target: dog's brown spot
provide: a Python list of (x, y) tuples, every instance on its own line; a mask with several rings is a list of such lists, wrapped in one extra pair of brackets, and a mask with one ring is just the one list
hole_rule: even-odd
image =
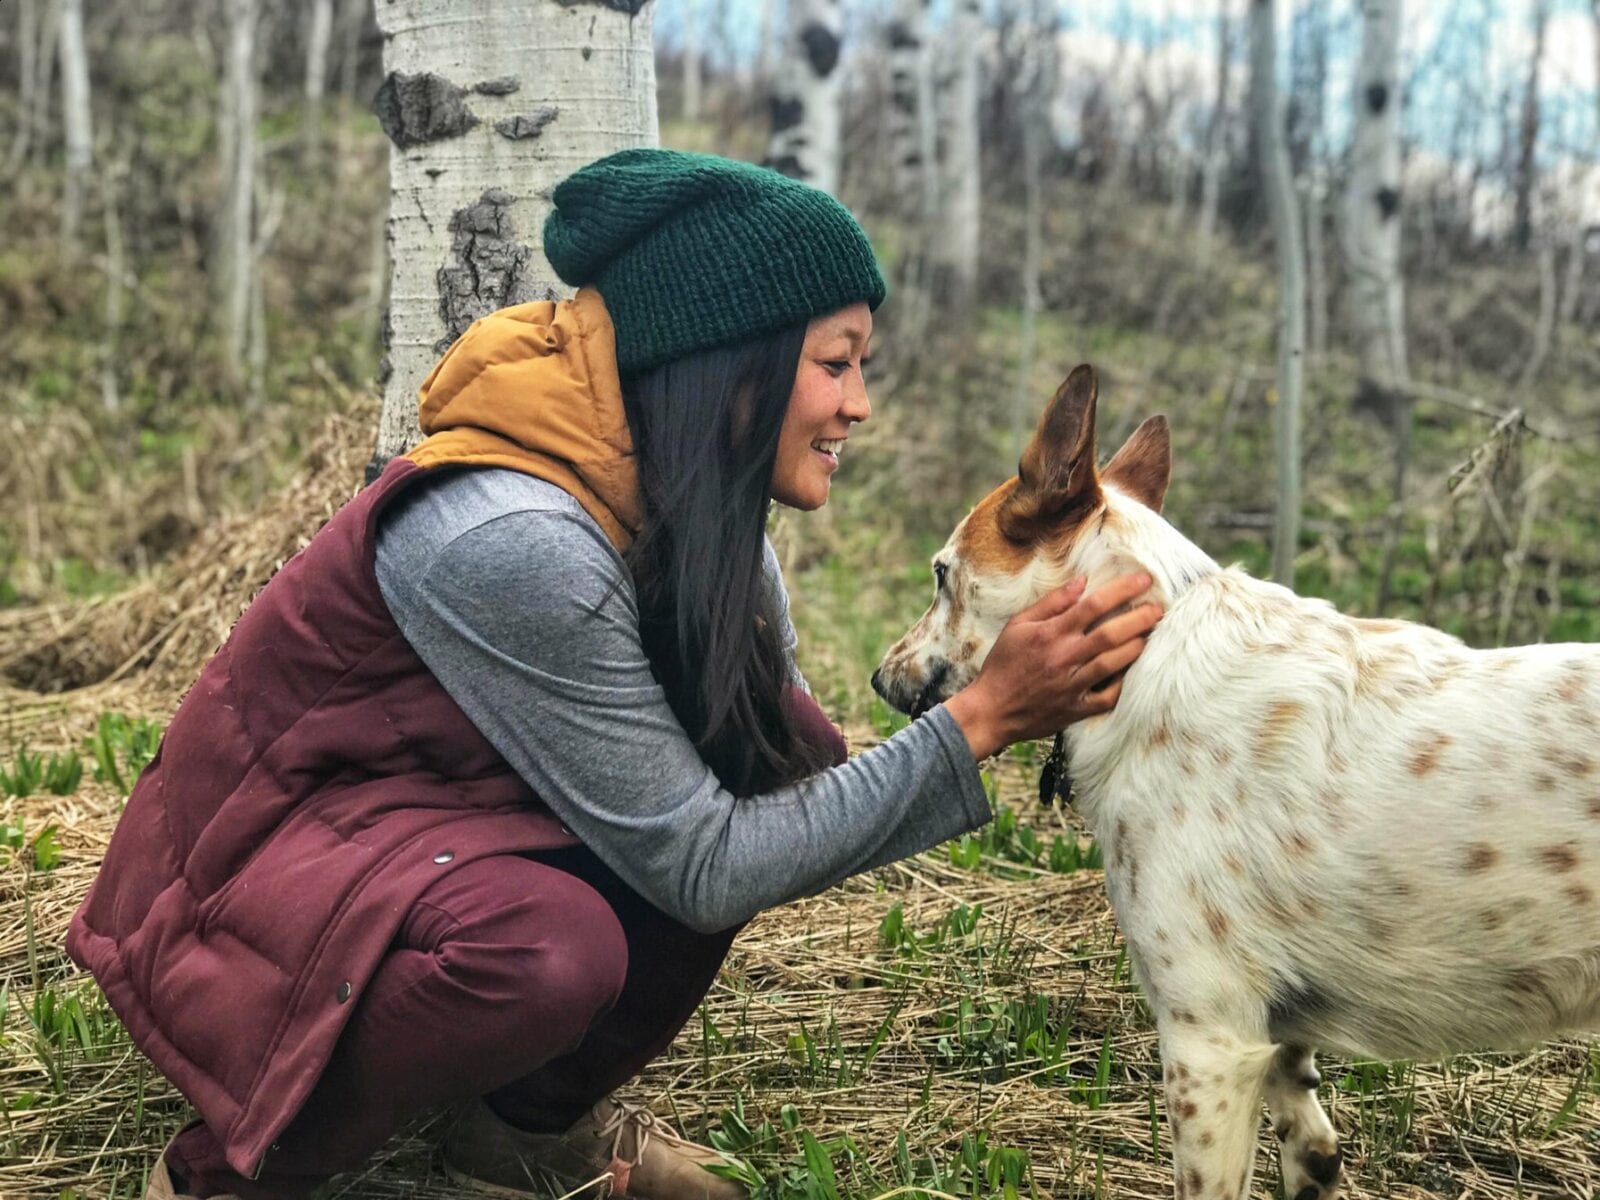
[(1185, 1176), (1187, 1184), (1193, 1193), (1198, 1194), (1203, 1191), (1203, 1177), (1199, 1170), (1191, 1166), (1186, 1169)]
[(1587, 815), (1594, 819), (1600, 820), (1600, 795), (1596, 795), (1591, 797), (1587, 800), (1586, 807)]
[(1217, 824), (1221, 825), (1230, 824), (1234, 816), (1221, 801), (1213, 801), (1211, 805), (1211, 812)]
[(1310, 856), (1314, 849), (1314, 843), (1301, 831), (1296, 829), (1288, 831), (1277, 830), (1277, 839), (1287, 854), (1297, 858), (1305, 858)]
[(1467, 847), (1464, 862), (1464, 870), (1470, 873), (1477, 873), (1489, 869), (1498, 860), (1498, 852), (1491, 846), (1486, 843), (1478, 842)]
[(1592, 903), (1594, 899), (1593, 891), (1588, 887), (1582, 884), (1573, 883), (1568, 885), (1564, 890), (1570, 902), (1575, 906), (1581, 907)]
[(1565, 873), (1575, 869), (1578, 864), (1578, 854), (1572, 842), (1541, 847), (1538, 852), (1538, 857), (1548, 869), (1556, 873)]
[(1225, 1112), (1228, 1108), (1228, 1101), (1224, 1098), (1219, 1098), (1216, 1103), (1216, 1108), (1218, 1112)]
[(1214, 1144), (1214, 1136), (1209, 1130), (1205, 1130), (1199, 1135), (1198, 1142), (1200, 1146), (1208, 1148)]
[(1441, 733), (1432, 733), (1417, 745), (1409, 766), (1410, 772), (1419, 777), (1426, 775), (1437, 767), (1444, 751), (1452, 742), (1451, 736)]
[(970, 662), (975, 659), (981, 646), (980, 640), (974, 637), (966, 640), (960, 652), (960, 660)]
[(1303, 720), (1305, 709), (1301, 702), (1292, 700), (1279, 700), (1269, 706), (1258, 730), (1255, 747), (1255, 756), (1258, 761), (1268, 761), (1279, 756), (1291, 741), (1296, 730)]
[(1588, 755), (1578, 754), (1571, 754), (1557, 760), (1558, 766), (1568, 774), (1576, 778), (1587, 778), (1596, 771), (1596, 761)]
[(1485, 930), (1493, 930), (1499, 928), (1504, 922), (1504, 916), (1499, 912), (1492, 909), (1484, 909), (1479, 912), (1479, 922)]
[(1171, 741), (1172, 736), (1170, 730), (1165, 724), (1157, 726), (1149, 737), (1148, 747), (1153, 750), (1167, 746)]
[(1564, 667), (1562, 681), (1558, 686), (1555, 693), (1558, 699), (1566, 704), (1573, 705), (1579, 703), (1583, 697), (1587, 682), (1586, 674), (1583, 665), (1577, 662), (1570, 662)]
[(1174, 1020), (1181, 1024), (1192, 1025), (1199, 1025), (1197, 1017), (1190, 1010), (1174, 1010), (1171, 1014)]
[(1225, 915), (1208, 904), (1205, 908), (1205, 919), (1208, 927), (1215, 938), (1222, 940), (1226, 938), (1229, 928), (1229, 922)]
[(1245, 874), (1245, 864), (1236, 852), (1229, 850), (1223, 856), (1223, 863), (1226, 869), (1236, 878), (1243, 878)]
[(1554, 775), (1548, 772), (1538, 772), (1534, 778), (1535, 787), (1538, 791), (1546, 793), (1555, 790), (1558, 781)]
[(1187, 810), (1185, 805), (1179, 802), (1173, 804), (1171, 812), (1173, 823), (1181, 826), (1186, 821), (1187, 815)]
[(1191, 1100), (1179, 1099), (1174, 1107), (1181, 1119), (1187, 1120), (1191, 1119), (1197, 1115), (1198, 1111), (1198, 1106)]

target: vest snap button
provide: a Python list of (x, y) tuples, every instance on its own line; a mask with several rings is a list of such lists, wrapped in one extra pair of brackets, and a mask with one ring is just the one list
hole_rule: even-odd
[(351, 984), (347, 981), (340, 984), (336, 992), (336, 998), (338, 1002), (342, 1004), (348, 1000), (351, 994)]
[(432, 861), (436, 864), (446, 864), (453, 860), (455, 852), (447, 850), (439, 853), (434, 856)]

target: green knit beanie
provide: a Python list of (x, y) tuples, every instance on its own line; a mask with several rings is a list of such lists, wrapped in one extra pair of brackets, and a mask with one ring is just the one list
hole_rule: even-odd
[(570, 286), (596, 286), (614, 322), (619, 373), (626, 376), (696, 351), (734, 343), (802, 323), (860, 301), (876, 309), (887, 292), (866, 236), (847, 209), (827, 193), (769, 169), (715, 156), (657, 149), (631, 149), (595, 161), (564, 179), (553, 191), (554, 207), (544, 226), (544, 252), (557, 275)]

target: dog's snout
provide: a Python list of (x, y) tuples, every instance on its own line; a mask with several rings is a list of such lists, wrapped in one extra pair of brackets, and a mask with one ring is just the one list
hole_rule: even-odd
[(887, 700), (888, 696), (885, 692), (882, 679), (882, 670), (879, 668), (874, 670), (870, 680), (873, 690), (881, 697)]

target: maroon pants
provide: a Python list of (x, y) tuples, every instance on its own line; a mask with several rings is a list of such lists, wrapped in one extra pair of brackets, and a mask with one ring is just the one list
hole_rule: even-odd
[(367, 988), (306, 1106), (268, 1152), (259, 1179), (248, 1181), (226, 1166), (218, 1139), (199, 1122), (181, 1132), (166, 1159), (196, 1195), (232, 1192), (247, 1200), (284, 1200), (306, 1196), (330, 1175), (358, 1167), (408, 1119), (426, 1108), (482, 1096), (509, 1123), (534, 1131), (564, 1131), (598, 1100), (631, 1078), (665, 1049), (708, 991), (736, 930), (699, 935), (648, 904), (582, 847), (527, 856), (498, 856), (463, 865), (423, 893)]

